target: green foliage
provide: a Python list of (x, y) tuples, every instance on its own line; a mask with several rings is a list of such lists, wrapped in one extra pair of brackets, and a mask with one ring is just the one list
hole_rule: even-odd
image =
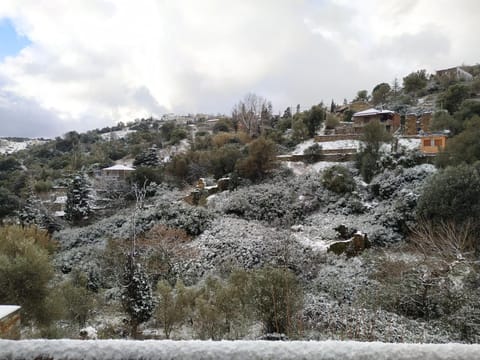
[(159, 159), (157, 153), (157, 146), (153, 146), (137, 155), (133, 163), (134, 166), (153, 167), (155, 167), (159, 165)]
[(53, 245), (46, 231), (40, 230), (35, 227), (6, 226), (0, 228), (0, 304), (14, 304), (22, 306), (22, 320), (28, 322), (33, 320), (39, 324), (48, 324), (51, 320), (50, 316), (55, 309), (49, 307), (48, 299), (49, 289), (48, 285), (53, 276), (53, 268), (50, 261), (49, 251), (53, 251)]
[(20, 169), (20, 164), (13, 156), (9, 156), (5, 158), (0, 158), (0, 171), (3, 172), (12, 172), (16, 170)]
[(131, 336), (134, 338), (138, 338), (138, 326), (151, 318), (154, 310), (154, 301), (150, 284), (143, 268), (140, 264), (136, 262), (133, 255), (129, 255), (126, 262), (124, 274), (124, 286), (122, 296), (122, 304), (125, 311), (130, 317)]
[(299, 330), (298, 326), (299, 314), (303, 307), (302, 291), (294, 274), (287, 269), (273, 268), (265, 268), (252, 273), (251, 287), (253, 307), (257, 317), (262, 322), (265, 334), (272, 333), (285, 334), (289, 336), (295, 335)]
[(465, 122), (465, 130), (456, 136), (448, 140), (445, 152), (441, 154), (438, 159), (438, 165), (444, 167), (448, 165), (454, 165), (462, 163), (472, 164), (480, 160), (480, 116), (476, 116)]
[(307, 129), (308, 136), (311, 138), (314, 137), (317, 131), (325, 119), (326, 115), (326, 112), (322, 104), (318, 104), (320, 105), (315, 105), (311, 107), (311, 109), (306, 112), (303, 117), (303, 121)]
[(51, 181), (37, 181), (34, 185), (34, 191), (37, 193), (46, 193), (50, 191), (53, 187), (53, 185)]
[(13, 215), (16, 210), (18, 209), (20, 202), (19, 198), (7, 189), (3, 187), (0, 187), (0, 219), (4, 218), (6, 216)]
[(157, 302), (155, 313), (155, 318), (162, 326), (166, 338), (169, 339), (172, 331), (183, 323), (192, 312), (192, 307), (194, 299), (193, 291), (185, 286), (182, 281), (177, 281), (174, 289), (167, 281), (163, 280), (157, 284), (156, 296)]
[(127, 180), (129, 184), (136, 184), (139, 186), (155, 184), (161, 184), (164, 179), (164, 172), (163, 168), (157, 167), (158, 168), (149, 167), (145, 167), (141, 166), (141, 167), (136, 168), (136, 170), (127, 176)]
[(463, 101), (469, 98), (470, 94), (470, 87), (464, 84), (458, 83), (460, 84), (455, 84), (451, 86), (439, 97), (438, 101), (438, 105), (444, 109), (448, 110), (450, 114), (452, 114), (459, 110), (461, 105)]
[(357, 94), (353, 101), (359, 101), (368, 102), (369, 99), (368, 92), (367, 90), (359, 90), (357, 93)]
[(419, 70), (415, 72), (410, 73), (410, 74), (403, 78), (403, 88), (406, 93), (417, 93), (424, 89), (426, 87), (428, 79), (427, 80), (427, 75), (426, 70), (422, 69), (424, 70)]
[(331, 113), (329, 113), (326, 118), (325, 128), (328, 129), (335, 129), (340, 123), (339, 119), (334, 115)]
[(274, 142), (261, 137), (251, 142), (248, 147), (248, 157), (244, 159), (239, 160), (236, 165), (236, 169), (241, 177), (247, 178), (253, 181), (257, 181), (265, 177), (268, 171), (272, 170), (276, 165), (276, 146)]
[(179, 143), (182, 140), (186, 138), (187, 138), (187, 133), (185, 129), (178, 127), (176, 127), (172, 132), (170, 138), (170, 144), (174, 145)]
[(477, 225), (479, 224), (480, 212), (480, 164), (477, 163), (472, 166), (463, 164), (441, 170), (430, 179), (423, 190), (418, 201), (417, 213), (419, 217), (437, 222), (444, 221), (452, 221), (457, 224), (461, 224), (467, 221), (471, 221)]
[(233, 126), (231, 121), (227, 119), (221, 119), (217, 121), (213, 127), (213, 133), (224, 132), (229, 132), (232, 130)]
[(445, 110), (440, 111), (436, 111), (433, 115), (432, 120), (431, 129), (435, 131), (450, 130), (452, 134), (456, 134), (460, 132), (462, 128), (462, 123), (457, 120)]
[(357, 154), (356, 165), (365, 181), (370, 182), (374, 175), (379, 170), (378, 161), (380, 158), (380, 148), (382, 144), (391, 140), (391, 135), (386, 131), (384, 126), (377, 120), (366, 125), (363, 130), (362, 139), (363, 143), (361, 151)]
[(88, 284), (88, 277), (83, 273), (75, 269), (70, 275), (70, 279), (62, 283), (59, 288), (58, 295), (64, 300), (65, 312), (66, 318), (82, 327), (85, 327), (87, 321), (94, 311), (96, 303), (94, 294), (87, 288)]
[(304, 159), (305, 162), (310, 164), (314, 163), (319, 160), (322, 154), (322, 147), (318, 143), (314, 143), (314, 144), (310, 146), (303, 151)]
[(391, 88), (389, 84), (387, 83), (381, 83), (377, 85), (376, 85), (372, 91), (372, 103), (375, 105), (381, 104), (386, 102), (391, 92)]
[(343, 166), (336, 165), (326, 169), (323, 173), (322, 178), (322, 183), (324, 187), (331, 191), (335, 192), (339, 194), (351, 193), (355, 188), (355, 182), (352, 175), (348, 169)]
[(91, 215), (92, 211), (90, 205), (89, 195), (90, 191), (88, 183), (85, 175), (80, 173), (75, 175), (68, 188), (67, 193), (67, 198), (65, 212), (65, 219), (73, 224), (77, 224), (87, 219)]
[(298, 113), (294, 115), (293, 120), (291, 123), (291, 125), (293, 132), (293, 136), (292, 136), (296, 143), (302, 142), (308, 138), (308, 129), (306, 125), (306, 121), (304, 120), (305, 116), (305, 113)]
[(480, 102), (475, 100), (465, 100), (461, 105), (458, 111), (454, 115), (456, 120), (463, 123), (464, 121), (469, 119), (476, 115), (480, 117)]
[(236, 162), (245, 156), (241, 151), (241, 149), (238, 145), (234, 144), (226, 144), (226, 145), (218, 149), (213, 150), (210, 154), (209, 164), (210, 171), (216, 179), (218, 179), (228, 174), (232, 173), (235, 169)]

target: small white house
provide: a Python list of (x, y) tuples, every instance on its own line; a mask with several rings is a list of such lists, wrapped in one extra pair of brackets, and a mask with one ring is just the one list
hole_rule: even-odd
[(102, 176), (109, 179), (125, 179), (128, 175), (134, 171), (135, 171), (135, 168), (124, 165), (122, 165), (118, 164), (113, 166), (102, 169)]

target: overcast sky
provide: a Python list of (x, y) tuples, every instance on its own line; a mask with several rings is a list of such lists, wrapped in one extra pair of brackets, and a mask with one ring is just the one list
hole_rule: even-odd
[(462, 64), (477, 64), (480, 60), (480, 41), (477, 36), (480, 1), (474, 0), (135, 0), (0, 0), (0, 136), (56, 136), (73, 129), (81, 131), (150, 116), (158, 117), (165, 112), (186, 113), (230, 113), (234, 104), (248, 92), (253, 92), (272, 101), (276, 113), (300, 103), (303, 109), (320, 102), (351, 100), (359, 89), (371, 90), (378, 82), (390, 82), (422, 67), (429, 71)]

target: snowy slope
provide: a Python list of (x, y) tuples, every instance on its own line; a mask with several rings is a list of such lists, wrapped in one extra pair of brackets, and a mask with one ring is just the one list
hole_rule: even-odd
[(40, 144), (44, 142), (46, 141), (42, 140), (34, 139), (21, 142), (17, 142), (4, 139), (0, 139), (0, 154), (10, 154), (23, 150), (32, 145)]
[(274, 359), (278, 360), (287, 359), (313, 359), (317, 360), (328, 359), (373, 359), (377, 360), (392, 359), (400, 360), (415, 359), (427, 360), (432, 359), (442, 360), (451, 359), (478, 359), (480, 352), (480, 345), (448, 344), (401, 344), (328, 341), (321, 342), (311, 341), (286, 342), (252, 341), (158, 341), (96, 340), (92, 341), (70, 340), (42, 340), (14, 341), (0, 340), (0, 359), (50, 359), (54, 360), (79, 359), (89, 360), (100, 359), (202, 359)]

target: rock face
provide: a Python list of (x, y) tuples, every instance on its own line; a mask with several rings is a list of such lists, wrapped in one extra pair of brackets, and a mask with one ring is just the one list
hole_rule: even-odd
[(344, 254), (348, 257), (356, 256), (363, 252), (363, 251), (371, 246), (368, 240), (367, 235), (359, 232), (358, 232), (353, 235), (353, 237), (347, 240), (340, 241), (332, 243), (328, 248), (328, 252), (332, 252), (338, 255)]

